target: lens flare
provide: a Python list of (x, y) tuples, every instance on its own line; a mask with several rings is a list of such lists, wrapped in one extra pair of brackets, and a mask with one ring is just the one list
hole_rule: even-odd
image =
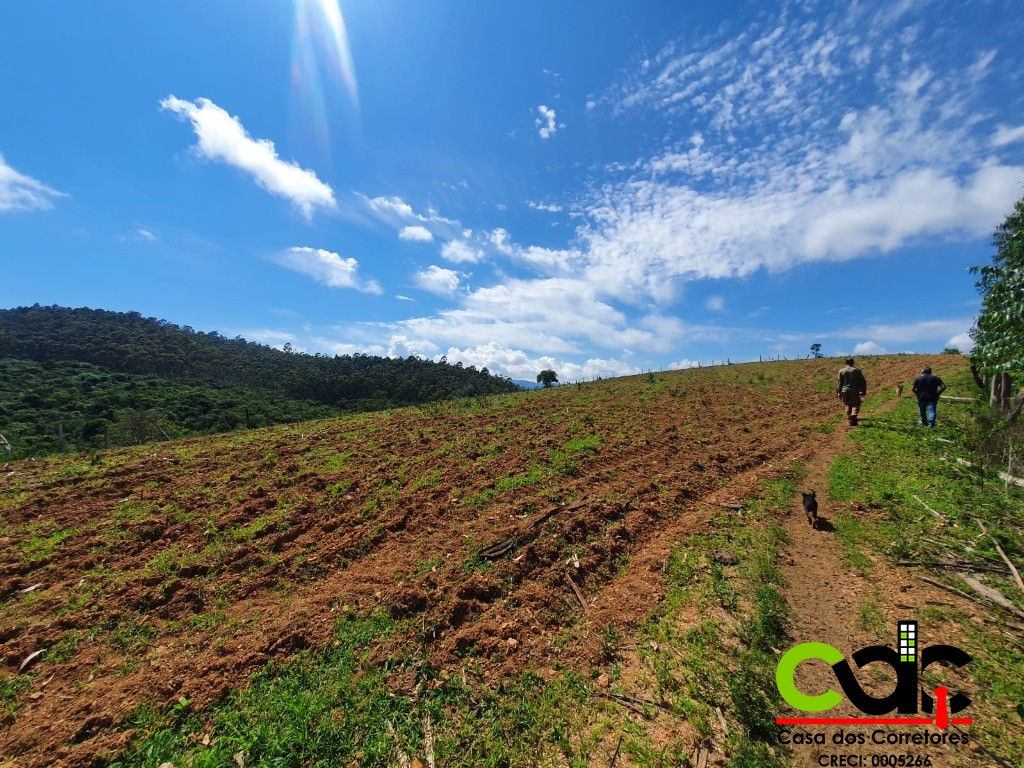
[(312, 139), (323, 153), (330, 154), (330, 131), (328, 111), (359, 112), (358, 84), (344, 20), (338, 0), (295, 0), (295, 15), (291, 73), (291, 80), (294, 104), (301, 115), (301, 122), (312, 135)]

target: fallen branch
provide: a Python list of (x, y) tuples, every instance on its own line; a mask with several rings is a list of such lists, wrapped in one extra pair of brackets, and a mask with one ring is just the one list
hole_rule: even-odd
[(913, 495), (913, 498), (919, 502), (926, 509), (930, 512), (936, 517), (943, 520), (947, 520), (948, 518), (940, 513), (936, 511), (916, 495)]
[(1008, 611), (1018, 618), (1024, 619), (1024, 611), (1019, 610), (1007, 600), (1003, 598), (1007, 602), (1001, 602), (993, 599), (979, 592), (977, 585), (973, 584), (965, 577), (965, 583), (981, 595), (977, 597), (956, 588), (926, 577), (921, 576), (920, 579), (925, 582), (954, 594), (970, 601), (976, 604), (990, 606), (996, 606), (1001, 607)]
[(549, 509), (530, 522), (527, 526), (527, 529), (533, 529), (538, 527), (552, 517), (562, 512), (573, 511), (581, 508), (591, 501), (589, 496), (585, 496), (580, 499), (567, 506), (561, 505), (557, 505)]
[(926, 561), (903, 560), (895, 562), (897, 566), (928, 567), (948, 568), (949, 569), (993, 573), (1005, 575), (1009, 573), (1006, 568), (974, 565), (966, 563), (952, 563), (944, 561)]
[[(648, 699), (620, 694), (600, 692), (596, 695), (598, 695), (624, 705), (636, 711), (640, 708), (645, 707), (652, 707), (669, 714), (672, 714), (671, 709), (665, 705)], [(639, 709), (646, 718), (647, 714), (644, 710)]]
[(646, 719), (650, 717), (649, 713), (644, 709), (631, 701), (625, 697), (622, 697), (615, 694), (598, 693), (597, 695), (626, 707), (639, 714)]
[(479, 554), (480, 558), (492, 560), (499, 558), (513, 549), (516, 543), (516, 539), (506, 539), (483, 550)]
[(940, 588), (960, 597), (976, 603), (980, 604), (984, 601), (979, 600), (973, 596), (961, 590), (930, 578), (921, 576), (920, 579), (925, 582), (933, 586)]
[(1003, 550), (996, 538), (987, 532), (982, 523), (978, 518), (974, 518), (976, 522), (982, 530), (983, 535), (988, 535), (992, 540), (997, 551), (1012, 573), (1019, 588), (1024, 592), (1024, 581), (1022, 581), (1020, 574)]
[[(1019, 487), (1024, 487), (1024, 479), (1013, 476), (1005, 472), (999, 471), (997, 476), (1006, 483), (1015, 485)], [(975, 466), (970, 462), (961, 458), (957, 458), (956, 463), (964, 466), (973, 468)]]
[(435, 768), (434, 741), (434, 735), (429, 710), (425, 708), (424, 715), (424, 750), (428, 768)]
[(615, 763), (619, 754), (623, 738), (623, 734), (620, 734), (615, 750), (609, 763), (609, 768), (614, 768)]
[(565, 572), (565, 578), (572, 589), (576, 597), (584, 611), (586, 614), (588, 611), (588, 607), (584, 598), (581, 592), (570, 575)]

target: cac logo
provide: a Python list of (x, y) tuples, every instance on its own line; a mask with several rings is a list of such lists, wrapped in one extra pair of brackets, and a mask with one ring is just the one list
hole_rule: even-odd
[[(779, 662), (776, 673), (777, 687), (784, 700), (796, 709), (812, 713), (829, 710), (842, 702), (844, 696), (832, 688), (818, 695), (809, 695), (799, 690), (794, 681), (795, 671), (801, 662), (811, 659), (821, 659), (830, 664), (843, 693), (852, 704), (865, 714), (877, 716), (895, 711), (902, 715), (915, 714), (919, 711), (918, 690), (918, 675), (933, 663), (942, 662), (961, 668), (973, 659), (962, 649), (949, 645), (934, 645), (919, 649), (917, 621), (899, 621), (898, 626), (898, 650), (887, 646), (870, 646), (857, 651), (851, 656), (858, 669), (873, 662), (888, 664), (895, 671), (897, 682), (894, 690), (883, 698), (874, 697), (863, 690), (855, 676), (850, 664), (839, 650), (827, 643), (811, 642), (797, 645), (785, 653)], [(934, 698), (922, 689), (920, 693), (920, 711), (929, 714), (938, 711), (935, 720), (851, 718), (778, 718), (777, 723), (794, 724), (833, 724), (872, 723), (879, 724), (934, 723), (943, 729), (950, 723), (949, 714), (963, 711), (972, 701), (960, 691), (950, 697), (947, 689), (939, 687)], [(955, 724), (970, 724), (970, 719), (954, 719)]]

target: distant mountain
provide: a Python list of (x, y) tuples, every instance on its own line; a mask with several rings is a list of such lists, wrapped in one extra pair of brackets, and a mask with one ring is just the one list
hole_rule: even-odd
[(141, 442), (153, 436), (180, 436), (324, 417), (345, 412), (376, 410), (454, 398), (518, 391), (511, 379), (493, 376), (486, 370), (414, 359), (395, 359), (364, 355), (330, 356), (285, 352), (239, 338), (231, 339), (131, 313), (35, 306), (0, 311), (0, 429), (21, 456), (71, 448), (86, 449), (114, 443)]
[(519, 387), (525, 389), (532, 389), (541, 388), (541, 385), (535, 381), (525, 380), (513, 380), (513, 383)]

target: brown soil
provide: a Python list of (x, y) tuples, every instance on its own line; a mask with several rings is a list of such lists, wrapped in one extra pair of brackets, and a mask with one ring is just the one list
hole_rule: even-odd
[[(595, 630), (611, 623), (627, 628), (650, 614), (665, 591), (661, 572), (672, 541), (705, 529), (717, 501), (740, 498), (814, 446), (809, 481), (824, 489), (828, 457), (842, 436), (823, 437), (812, 428), (834, 418), (840, 406), (828, 387), (837, 367), (834, 361), (802, 361), (768, 366), (742, 365), (602, 382), (481, 402), (414, 409), (110, 452), (95, 466), (87, 459), (11, 463), (0, 477), (0, 675), (15, 677), (27, 656), (51, 648), (23, 672), (34, 677), (17, 695), (17, 710), (0, 729), (0, 756), (22, 765), (84, 766), (119, 753), (129, 737), (117, 727), (140, 703), (163, 705), (185, 695), (199, 708), (217, 700), (269, 660), (328, 644), (338, 611), (386, 609), (417, 626), (402, 642), (426, 643), (432, 665), (457, 670), (462, 652), (471, 647), (490, 680), (529, 670), (592, 664), (600, 650), (596, 630), (584, 644), (568, 648), (552, 640), (582, 612), (567, 572), (587, 605), (584, 621)], [(832, 535), (807, 530), (793, 519), (792, 602), (800, 620), (796, 639), (826, 637), (841, 649), (866, 644), (846, 620), (862, 586), (844, 570)], [(863, 367), (874, 390), (912, 379), (922, 365), (919, 357), (874, 358)], [(938, 597), (885, 574), (886, 613)], [(485, 567), (476, 553), (509, 539), (513, 547)], [(572, 446), (596, 435), (600, 449)], [(581, 567), (565, 566), (575, 554)]]

